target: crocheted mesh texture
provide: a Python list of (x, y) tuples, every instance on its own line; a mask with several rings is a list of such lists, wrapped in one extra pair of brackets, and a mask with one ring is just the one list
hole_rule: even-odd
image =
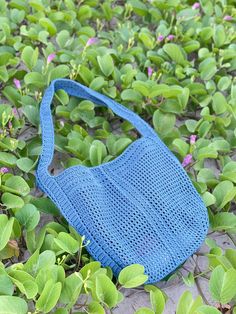
[(145, 271), (149, 276), (148, 283), (159, 281), (176, 269), (192, 254), (196, 251), (203, 241), (208, 229), (208, 217), (206, 209), (201, 199), (178, 160), (155, 134), (150, 133), (133, 142), (122, 154), (115, 159), (96, 167), (74, 166), (67, 169), (58, 175), (53, 177), (38, 170), (37, 175), (38, 186), (54, 201), (70, 224), (91, 243), (87, 247), (90, 254), (104, 266), (110, 266), (117, 277), (123, 267), (135, 263), (144, 265)]

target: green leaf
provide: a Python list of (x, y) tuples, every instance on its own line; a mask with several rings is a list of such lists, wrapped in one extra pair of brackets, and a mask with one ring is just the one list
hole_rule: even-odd
[(80, 247), (80, 242), (76, 240), (69, 234), (64, 232), (60, 232), (57, 237), (58, 238), (54, 238), (54, 242), (64, 251), (70, 254), (74, 254), (74, 253), (78, 252), (78, 251)]
[(2, 196), (1, 200), (4, 205), (7, 209), (14, 208), (21, 208), (24, 204), (24, 202), (22, 198), (11, 193), (6, 192), (2, 194)]
[(154, 112), (153, 119), (153, 121), (154, 127), (158, 134), (164, 136), (169, 133), (173, 129), (175, 125), (176, 119), (175, 115), (174, 115), (170, 113), (164, 113), (158, 109)]
[(111, 74), (114, 70), (114, 66), (112, 57), (108, 54), (107, 54), (103, 56), (98, 56), (97, 59), (99, 66), (104, 75), (108, 77), (108, 76), (112, 75)]
[(23, 171), (28, 173), (33, 167), (34, 165), (34, 161), (27, 157), (23, 157), (23, 158), (18, 159), (16, 163), (17, 167)]
[(3, 166), (13, 167), (16, 163), (17, 159), (13, 154), (4, 152), (0, 152), (0, 164), (5, 165)]
[(212, 298), (222, 304), (226, 304), (232, 300), (232, 299), (236, 294), (235, 285), (236, 287), (236, 270), (232, 268), (224, 272), (224, 268), (220, 265), (213, 270), (209, 283), (209, 288)]
[(216, 114), (220, 114), (224, 113), (227, 109), (227, 102), (224, 96), (221, 92), (217, 92), (213, 95), (212, 99), (213, 103), (212, 105), (214, 110)]
[(180, 157), (184, 157), (188, 154), (189, 150), (189, 144), (188, 144), (181, 139), (175, 139), (173, 142), (173, 146), (177, 149), (178, 153), (182, 156)]
[(212, 147), (216, 149), (218, 151), (225, 153), (229, 153), (230, 151), (230, 145), (226, 140), (222, 139), (217, 139), (213, 141), (210, 145), (210, 147)]
[(220, 209), (222, 208), (234, 198), (236, 194), (236, 187), (234, 187), (233, 183), (230, 181), (225, 180), (225, 181), (220, 182), (215, 188), (213, 191), (213, 195), (215, 196), (216, 200), (216, 206)]
[(44, 77), (41, 73), (37, 72), (29, 72), (31, 73), (27, 73), (24, 77), (24, 80), (26, 85), (35, 85), (33, 86), (38, 87), (40, 88), (45, 86), (46, 84), (45, 78)]
[(51, 36), (55, 35), (57, 31), (57, 29), (55, 25), (50, 19), (46, 18), (40, 18), (39, 20), (39, 24), (45, 29), (47, 30), (50, 35)]
[(66, 65), (58, 65), (58, 66), (52, 69), (49, 74), (49, 81), (51, 81), (58, 78), (63, 78), (68, 76), (70, 72), (70, 70), (68, 66)]
[(28, 310), (28, 307), (26, 302), (25, 301), (25, 300), (15, 296), (0, 296), (0, 314), (27, 314)]
[(155, 314), (162, 314), (164, 312), (165, 306), (165, 298), (163, 294), (160, 289), (154, 289), (150, 291), (150, 299), (152, 306), (153, 311), (154, 309)]
[(121, 99), (126, 101), (130, 101), (137, 102), (142, 100), (142, 95), (137, 91), (133, 89), (124, 89), (126, 90), (122, 91), (121, 95)]
[(37, 207), (39, 211), (50, 214), (51, 215), (57, 216), (60, 215), (60, 211), (59, 210), (56, 206), (50, 199), (45, 197), (40, 197), (42, 198), (36, 198), (32, 200), (31, 199), (31, 203)]
[(223, 78), (222, 76), (218, 82), (217, 86), (219, 90), (224, 91), (228, 89), (231, 83), (231, 79), (229, 77), (225, 76)]
[(21, 57), (23, 61), (27, 67), (28, 69), (32, 71), (32, 70), (35, 66), (37, 62), (38, 58), (38, 48), (37, 46), (34, 50), (31, 46), (25, 46), (23, 50), (21, 56)]
[(204, 202), (206, 207), (210, 206), (214, 204), (215, 204), (216, 200), (215, 196), (210, 193), (211, 192), (206, 191), (202, 196)]
[(22, 111), (30, 123), (36, 126), (40, 125), (39, 124), (39, 112), (38, 108), (32, 105), (27, 105), (22, 107)]
[(163, 46), (163, 49), (174, 62), (181, 65), (185, 65), (187, 62), (185, 55), (181, 47), (176, 44), (170, 43), (168, 43)]
[(5, 248), (10, 238), (13, 228), (14, 219), (12, 216), (8, 221), (8, 219), (7, 215), (3, 214), (1, 214), (0, 217), (0, 251)]
[(20, 270), (11, 270), (9, 273), (9, 275), (14, 283), (23, 294), (25, 294), (28, 299), (32, 299), (35, 297), (38, 292), (38, 287), (36, 283), (34, 278), (29, 274), (24, 271)]
[(36, 207), (34, 205), (30, 204), (27, 204), (25, 205), (17, 211), (15, 215), (21, 225), (25, 227), (27, 231), (30, 231), (34, 229), (37, 225), (40, 219), (40, 214)]
[(103, 158), (107, 155), (106, 147), (102, 142), (98, 140), (94, 140), (92, 143), (91, 147), (90, 145), (89, 154), (90, 161), (92, 165), (92, 166), (96, 166), (102, 163)]
[(36, 309), (45, 313), (48, 313), (54, 308), (58, 301), (60, 296), (62, 285), (60, 282), (55, 283), (54, 284), (53, 279), (49, 279), (46, 283), (42, 292), (40, 296), (36, 302)]
[(213, 147), (207, 146), (209, 147), (204, 147), (200, 148), (197, 152), (197, 158), (198, 160), (202, 160), (206, 158), (213, 158), (213, 159), (217, 158), (218, 154), (214, 147)]
[(56, 38), (56, 40), (60, 48), (64, 48), (69, 45), (72, 41), (70, 35), (70, 34), (67, 30), (63, 30), (59, 32)]
[(88, 313), (91, 314), (105, 314), (105, 310), (104, 309), (98, 302), (94, 301), (92, 301), (88, 306)]
[(118, 292), (115, 285), (113, 283), (105, 274), (101, 274), (97, 276), (96, 277), (96, 294), (99, 301), (106, 304), (109, 308), (111, 308), (117, 305), (118, 301)]
[(224, 45), (226, 38), (226, 34), (224, 28), (224, 26), (222, 25), (216, 25), (214, 31), (213, 37), (215, 44), (216, 47), (220, 47)]
[(200, 75), (202, 80), (210, 80), (215, 74), (217, 72), (216, 61), (214, 58), (210, 57), (208, 58), (207, 58), (203, 61), (200, 63), (199, 67)]
[(65, 279), (61, 293), (61, 295), (59, 301), (63, 303), (64, 304), (69, 304), (71, 308), (74, 304), (75, 304), (79, 297), (83, 283), (83, 279), (80, 273), (76, 272), (73, 273)]
[(233, 182), (236, 183), (236, 163), (235, 161), (231, 161), (229, 162), (225, 165), (223, 169), (223, 172), (224, 173), (220, 174), (220, 179), (224, 180), (228, 180)]
[(115, 143), (114, 147), (114, 151), (116, 155), (118, 155), (122, 153), (132, 142), (132, 140), (128, 138), (119, 138)]
[(154, 311), (150, 309), (145, 307), (142, 307), (138, 309), (134, 314), (155, 314), (155, 312)]
[(80, 272), (84, 280), (88, 277), (91, 277), (95, 272), (101, 268), (101, 263), (97, 261), (92, 261), (94, 262), (91, 262), (83, 266), (80, 270)]
[(178, 303), (177, 308), (176, 314), (194, 314), (197, 309), (197, 308), (203, 304), (202, 299), (199, 295), (196, 299), (197, 300), (194, 300), (190, 291), (185, 291), (180, 298)]
[(14, 291), (14, 287), (12, 281), (11, 281), (9, 276), (5, 274), (0, 274), (0, 295), (12, 295)]
[(104, 78), (100, 76), (101, 77), (95, 77), (97, 78), (93, 79), (89, 86), (92, 89), (97, 91), (101, 89), (105, 84), (105, 82)]
[(151, 35), (151, 34), (144, 32), (140, 32), (138, 36), (140, 40), (141, 40), (145, 47), (151, 50), (154, 48), (155, 42), (154, 38)]
[(5, 185), (9, 191), (10, 192), (14, 193), (21, 196), (25, 196), (30, 192), (30, 188), (26, 182), (22, 177), (18, 176), (12, 176), (6, 180)]
[(199, 307), (194, 314), (221, 314), (221, 312), (215, 308), (216, 307), (205, 305), (203, 305)]
[(144, 266), (137, 264), (132, 264), (134, 265), (130, 265), (121, 270), (121, 271), (119, 274), (118, 280), (121, 285), (126, 288), (132, 288), (137, 287), (143, 284), (147, 281), (148, 277), (148, 276), (144, 274)]
[(220, 231), (224, 230), (230, 232), (236, 232), (236, 216), (232, 213), (224, 212), (220, 212), (222, 213), (218, 213), (213, 217), (212, 222), (212, 229), (215, 231)]

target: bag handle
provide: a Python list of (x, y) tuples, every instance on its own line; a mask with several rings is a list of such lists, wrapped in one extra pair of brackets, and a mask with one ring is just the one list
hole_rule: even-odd
[(157, 137), (156, 133), (152, 127), (135, 113), (124, 106), (116, 102), (110, 98), (91, 89), (79, 83), (72, 80), (66, 79), (56, 79), (51, 82), (49, 87), (45, 91), (40, 107), (40, 123), (42, 131), (42, 149), (38, 165), (38, 170), (46, 170), (48, 173), (47, 168), (50, 164), (53, 158), (54, 150), (54, 129), (52, 116), (51, 111), (51, 105), (53, 98), (54, 94), (57, 90), (61, 89), (68, 93), (69, 95), (92, 101), (97, 104), (105, 106), (112, 109), (112, 111), (116, 114), (132, 123), (143, 136), (148, 137)]

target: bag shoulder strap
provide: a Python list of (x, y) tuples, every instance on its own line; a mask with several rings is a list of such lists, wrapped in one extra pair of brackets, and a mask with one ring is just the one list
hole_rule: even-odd
[(57, 90), (61, 89), (68, 93), (69, 95), (92, 101), (97, 104), (105, 106), (111, 108), (114, 113), (127, 120), (140, 132), (142, 136), (147, 137), (154, 137), (158, 138), (156, 133), (152, 127), (135, 113), (124, 106), (116, 102), (110, 98), (91, 89), (79, 83), (72, 80), (66, 79), (56, 79), (51, 82), (49, 87), (45, 91), (40, 107), (40, 123), (42, 131), (42, 149), (38, 164), (38, 169), (42, 174), (42, 170), (46, 171), (51, 162), (53, 158), (54, 150), (54, 129), (52, 116), (51, 111), (51, 105), (53, 98), (54, 94)]

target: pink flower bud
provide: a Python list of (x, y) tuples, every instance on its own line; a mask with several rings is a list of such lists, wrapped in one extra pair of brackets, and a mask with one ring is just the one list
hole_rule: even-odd
[(175, 38), (176, 37), (172, 34), (171, 34), (167, 36), (167, 39), (170, 41), (174, 40)]
[(47, 64), (51, 63), (54, 59), (56, 56), (56, 54), (54, 53), (52, 53), (48, 55), (47, 60)]
[(14, 77), (13, 81), (17, 89), (21, 89), (21, 84), (19, 80), (15, 78)]
[(200, 8), (200, 3), (199, 2), (195, 2), (192, 6), (192, 10), (193, 8), (195, 10)]
[(192, 161), (192, 155), (191, 154), (187, 154), (184, 158), (183, 163), (182, 161), (182, 166), (185, 167), (191, 163)]
[(11, 129), (12, 129), (12, 122), (10, 120), (8, 123), (8, 128)]
[(232, 21), (233, 20), (232, 16), (228, 15), (226, 15), (226, 17), (225, 15), (223, 19), (226, 21)]
[(190, 143), (191, 145), (195, 144), (197, 136), (195, 135), (191, 135), (190, 138)]
[(18, 113), (16, 108), (12, 108), (12, 113), (15, 117), (16, 115), (17, 117)]
[(160, 42), (163, 41), (165, 37), (163, 35), (159, 35), (157, 39), (159, 43)]
[(96, 43), (98, 40), (96, 37), (91, 37), (93, 38), (89, 38), (86, 44), (86, 46), (89, 46)]
[(153, 72), (153, 69), (150, 67), (148, 67), (148, 77), (151, 77)]
[(6, 167), (1, 167), (0, 169), (0, 173), (3, 174), (10, 172), (8, 171), (10, 170)]

